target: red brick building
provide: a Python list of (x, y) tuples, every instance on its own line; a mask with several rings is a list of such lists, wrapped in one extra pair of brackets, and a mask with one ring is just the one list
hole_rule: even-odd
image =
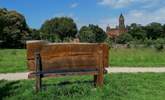
[(109, 34), (107, 35), (113, 38), (117, 37), (118, 36), (123, 33), (127, 32), (127, 30), (125, 26), (125, 20), (123, 15), (121, 14), (119, 18), (119, 26), (118, 26), (115, 28), (110, 28), (109, 24), (106, 29), (106, 33)]

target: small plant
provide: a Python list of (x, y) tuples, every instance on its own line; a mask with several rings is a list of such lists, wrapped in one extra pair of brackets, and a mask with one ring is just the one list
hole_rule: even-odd
[(156, 44), (155, 47), (157, 51), (162, 51), (164, 48), (163, 44)]
[(162, 44), (164, 44), (164, 40), (162, 39), (157, 39), (155, 42), (155, 47), (157, 51), (162, 51), (164, 49), (164, 45)]

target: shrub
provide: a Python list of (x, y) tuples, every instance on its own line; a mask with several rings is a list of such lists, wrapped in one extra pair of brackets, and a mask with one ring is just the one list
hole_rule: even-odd
[(118, 37), (117, 37), (116, 41), (118, 42), (116, 43), (125, 44), (133, 40), (132, 36), (131, 35), (127, 33), (124, 33), (122, 34)]
[(112, 47), (113, 43), (112, 39), (109, 37), (107, 37), (105, 41), (105, 43), (107, 43), (110, 48)]
[(155, 47), (157, 51), (162, 51), (164, 48), (164, 44), (163, 46), (164, 42), (164, 39), (160, 39), (162, 38), (158, 39), (155, 41)]

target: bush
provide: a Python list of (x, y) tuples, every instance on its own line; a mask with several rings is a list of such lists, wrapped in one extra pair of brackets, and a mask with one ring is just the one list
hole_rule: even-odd
[(112, 45), (113, 47), (113, 42), (111, 38), (109, 37), (107, 37), (105, 41), (111, 49)]
[(155, 47), (157, 51), (162, 51), (164, 48), (163, 44), (155, 44)]
[(144, 42), (145, 46), (148, 47), (152, 46), (154, 43), (155, 42), (151, 39), (145, 39)]
[(162, 38), (158, 39), (155, 41), (155, 47), (157, 51), (162, 51), (164, 48), (164, 41), (165, 43), (164, 39), (160, 39)]
[(121, 34), (119, 37), (116, 38), (116, 42), (120, 44), (124, 44), (128, 43), (133, 40), (133, 38), (130, 34), (126, 33)]

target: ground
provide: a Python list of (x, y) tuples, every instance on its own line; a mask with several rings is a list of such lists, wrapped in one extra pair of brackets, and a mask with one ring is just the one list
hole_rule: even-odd
[[(49, 78), (44, 79), (43, 84), (43, 88), (42, 92), (35, 93), (34, 89), (34, 85), (35, 81), (33, 80), (26, 80), (12, 81), (0, 80), (0, 100), (23, 100), (21, 99), (28, 100), (50, 100), (54, 99), (61, 100), (78, 100), (76, 99), (83, 100), (164, 100), (165, 96), (165, 73), (127, 73), (121, 74), (123, 73), (114, 73), (105, 75), (104, 86), (101, 88), (95, 88), (93, 85), (93, 76), (77, 76), (57, 78)], [(155, 66), (156, 67), (165, 66), (165, 61), (164, 54), (165, 56), (165, 51), (159, 52), (153, 49), (145, 48), (143, 49), (110, 49), (110, 57), (109, 61), (111, 66), (118, 66), (123, 67), (127, 66), (138, 67), (151, 67)], [(2, 49), (0, 52), (0, 73), (28, 71), (26, 63), (26, 50), (22, 49)]]
[[(110, 49), (109, 58), (109, 65), (112, 67), (116, 66), (123, 67), (161, 67), (165, 66), (165, 59), (164, 54), (165, 56), (165, 50), (160, 52), (156, 51), (155, 49), (149, 48), (139, 48), (141, 49), (135, 48), (128, 48), (126, 49), (122, 48), (118, 48), (116, 49)], [(26, 54), (26, 50), (24, 49), (0, 49), (0, 73), (15, 72), (17, 72), (28, 71), (27, 67)]]
[(100, 88), (95, 88), (93, 85), (92, 81), (93, 77), (91, 76), (83, 76), (67, 77), (61, 78), (45, 79), (44, 82), (44, 87), (43, 91), (37, 94), (35, 93), (34, 88), (34, 81), (32, 80), (12, 81), (8, 81), (2, 80), (0, 82), (0, 91), (4, 91), (0, 94), (0, 99), (9, 100), (23, 100), (21, 99), (28, 100), (50, 100), (54, 99), (59, 100), (78, 100), (76, 99), (83, 100), (164, 100), (165, 96), (165, 73), (139, 73), (135, 74), (107, 74), (105, 77), (104, 85), (102, 89)]

